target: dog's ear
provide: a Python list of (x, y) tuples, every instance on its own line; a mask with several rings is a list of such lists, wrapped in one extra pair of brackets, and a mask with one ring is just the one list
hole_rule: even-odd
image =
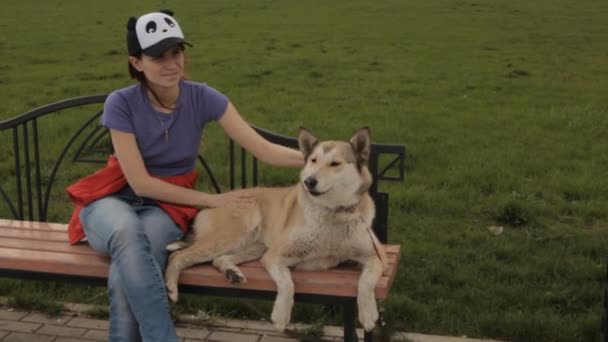
[(363, 127), (356, 132), (351, 138), (349, 142), (351, 145), (356, 156), (358, 166), (359, 165), (363, 164), (367, 165), (369, 159), (370, 153), (370, 131), (369, 127)]
[(303, 154), (305, 161), (314, 148), (318, 143), (318, 139), (311, 134), (306, 128), (300, 127), (298, 134), (298, 144), (301, 152)]

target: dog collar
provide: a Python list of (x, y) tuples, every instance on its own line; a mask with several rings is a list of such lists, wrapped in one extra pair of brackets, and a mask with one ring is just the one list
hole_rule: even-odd
[(354, 213), (359, 203), (356, 204), (351, 206), (340, 206), (333, 209), (334, 212), (338, 213), (342, 212), (347, 213)]

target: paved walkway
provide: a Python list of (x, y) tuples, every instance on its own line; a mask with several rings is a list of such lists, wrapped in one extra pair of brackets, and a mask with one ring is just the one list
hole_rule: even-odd
[[(107, 320), (87, 318), (83, 313), (90, 309), (89, 305), (71, 304), (65, 304), (69, 311), (59, 317), (49, 317), (43, 314), (10, 308), (6, 305), (0, 306), (0, 342), (65, 342), (88, 341), (107, 341), (107, 334), (108, 324)], [(177, 331), (183, 342), (200, 342), (204, 341), (227, 342), (279, 342), (312, 341), (342, 341), (342, 328), (329, 326), (319, 332), (310, 326), (297, 324), (290, 326), (290, 332), (283, 334), (276, 332), (269, 322), (226, 319), (216, 319), (206, 318), (202, 322), (200, 318), (184, 316), (179, 319), (177, 326)], [(478, 340), (455, 337), (449, 337), (408, 333), (398, 333), (393, 336), (392, 341), (415, 342), (492, 342), (489, 340)], [(359, 335), (362, 341), (362, 332), (358, 331)]]

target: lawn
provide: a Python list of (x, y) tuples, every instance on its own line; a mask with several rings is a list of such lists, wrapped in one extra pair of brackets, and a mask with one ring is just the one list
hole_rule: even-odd
[[(389, 242), (403, 244), (402, 263), (390, 298), (384, 304), (390, 329), (522, 341), (599, 341), (602, 292), (608, 248), (608, 96), (608, 4), (605, 0), (469, 1), (338, 0), (332, 1), (150, 1), (145, 4), (124, 1), (24, 0), (5, 2), (0, 22), (0, 121), (46, 103), (77, 96), (105, 93), (130, 84), (126, 67), (125, 27), (128, 16), (163, 8), (172, 8), (193, 48), (188, 48), (188, 78), (208, 83), (228, 95), (248, 121), (281, 134), (292, 135), (303, 125), (322, 138), (347, 138), (360, 126), (370, 126), (374, 142), (403, 144), (407, 146), (406, 182), (381, 184), (381, 189), (391, 195)], [(0, 295), (19, 296), (33, 288), (46, 298), (104, 303), (103, 289), (78, 288), (3, 280), (0, 284)], [(188, 298), (179, 310), (195, 310), (201, 307), (221, 315), (257, 316), (239, 303)], [(2, 147), (9, 141), (6, 132), (0, 132), (0, 170), (7, 173), (10, 156)], [(332, 321), (331, 315), (303, 305), (295, 317), (305, 321), (310, 314)], [(292, 171), (272, 170), (278, 176), (264, 181), (280, 183), (294, 178)], [(209, 138), (222, 134), (218, 125), (209, 126)], [(0, 203), (0, 217), (8, 216), (7, 208)], [(494, 233), (491, 227), (503, 227), (502, 234)]]

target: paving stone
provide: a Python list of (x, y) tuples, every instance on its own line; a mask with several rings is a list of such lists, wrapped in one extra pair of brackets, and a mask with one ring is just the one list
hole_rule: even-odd
[[(40, 314), (0, 307), (0, 342), (65, 342), (88, 341), (108, 341), (108, 320), (92, 319), (71, 316), (51, 317)], [(272, 324), (266, 321), (253, 321), (233, 319), (214, 319), (208, 321), (206, 325), (199, 325), (179, 323), (176, 328), (182, 342), (294, 342), (299, 340), (292, 335), (277, 332)], [(441, 336), (399, 332), (394, 335), (394, 341), (433, 342), (500, 342), (493, 340), (479, 340), (460, 337)], [(323, 336), (320, 340), (335, 342), (342, 341), (342, 327), (333, 327), (329, 326), (323, 328)], [(302, 333), (311, 328), (309, 324), (290, 324), (289, 328)], [(363, 342), (363, 333), (362, 329), (357, 329), (359, 341)]]
[(92, 329), (107, 330), (109, 326), (109, 322), (104, 320), (84, 318), (80, 317), (76, 317), (71, 320), (67, 323), (68, 326), (86, 328)]
[(24, 317), (29, 313), (21, 311), (16, 311), (4, 309), (0, 312), (0, 320), (19, 320)]
[(86, 332), (82, 337), (82, 338), (91, 340), (100, 341), (108, 341), (109, 337), (108, 336), (108, 331), (106, 330), (99, 330), (91, 329)]
[[(343, 327), (331, 326), (324, 326), (323, 329), (323, 335), (325, 336), (338, 337), (342, 337), (344, 332)], [(361, 334), (361, 331), (357, 331), (358, 336), (362, 335)]]
[[(224, 327), (228, 327), (241, 330), (243, 329), (248, 330), (255, 330), (261, 332), (266, 332), (270, 335), (283, 335), (277, 331), (272, 322), (266, 321), (247, 320), (231, 319), (216, 319), (212, 321), (213, 325), (217, 325), (219, 327), (223, 330), (225, 330)], [(299, 331), (311, 329), (311, 324), (296, 323), (290, 323), (286, 329)], [(342, 336), (340, 328), (338, 328), (340, 336)]]
[(202, 340), (209, 336), (210, 332), (210, 331), (204, 328), (197, 328), (181, 327), (177, 327), (176, 330), (178, 337), (179, 337), (183, 339), (189, 338), (187, 339), (197, 339)]
[(67, 316), (50, 317), (50, 316), (38, 313), (30, 313), (21, 319), (21, 321), (28, 322), (48, 324), (63, 325), (73, 317)]
[(224, 327), (220, 325), (213, 325), (215, 326), (208, 327), (208, 329), (213, 331), (228, 332), (240, 333), (244, 330), (240, 328)]
[(448, 336), (432, 335), (412, 333), (399, 333), (394, 336), (397, 338), (403, 338), (403, 341), (424, 342), (469, 342), (473, 341), (480, 342), (499, 342), (495, 340), (479, 339), (471, 339), (464, 337)]
[(47, 324), (36, 332), (39, 333), (56, 336), (69, 337), (80, 337), (85, 333), (87, 329), (83, 328), (78, 328), (63, 326)]
[(258, 342), (260, 337), (259, 335), (241, 333), (229, 332), (216, 331), (211, 333), (211, 335), (206, 339), (210, 341), (227, 342)]
[(291, 338), (278, 336), (262, 336), (260, 342), (296, 342), (299, 340), (297, 339)]
[(6, 320), (0, 320), (0, 329), (8, 331), (22, 332), (26, 333), (30, 333), (35, 331), (41, 327), (41, 324), (37, 323), (32, 323), (16, 321)]
[(64, 307), (69, 311), (75, 313), (80, 313), (91, 312), (89, 311), (95, 310), (99, 307), (104, 307), (102, 306), (98, 306), (89, 304), (71, 303), (64, 303)]
[(272, 323), (267, 322), (263, 321), (241, 320), (233, 319), (216, 319), (213, 323), (217, 325), (222, 327), (222, 330), (224, 330), (224, 327), (238, 329), (250, 329), (262, 331), (276, 332), (277, 331)]
[(2, 340), (4, 342), (48, 342), (52, 341), (56, 337), (45, 335), (36, 334), (20, 333), (11, 333)]

